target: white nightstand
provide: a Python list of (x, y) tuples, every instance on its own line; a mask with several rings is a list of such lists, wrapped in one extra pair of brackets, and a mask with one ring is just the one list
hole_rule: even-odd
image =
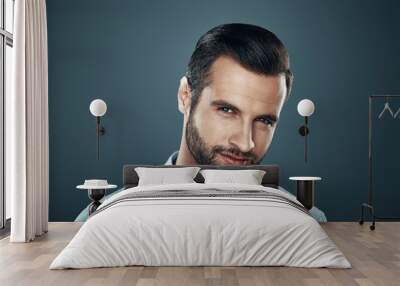
[(309, 210), (314, 206), (314, 189), (315, 181), (317, 181), (321, 180), (321, 177), (314, 177), (301, 176), (297, 177), (289, 177), (289, 179), (297, 182), (297, 200), (300, 202)]

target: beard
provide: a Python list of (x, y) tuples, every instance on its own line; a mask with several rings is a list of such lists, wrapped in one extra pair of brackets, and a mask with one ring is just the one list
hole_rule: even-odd
[(265, 156), (262, 156), (259, 160), (253, 152), (243, 152), (239, 149), (234, 147), (226, 147), (219, 145), (208, 147), (204, 140), (200, 135), (198, 130), (194, 123), (193, 112), (190, 112), (188, 121), (186, 125), (185, 139), (189, 150), (191, 154), (195, 160), (199, 165), (222, 165), (217, 160), (217, 155), (222, 154), (239, 156), (243, 158), (247, 159), (246, 165), (250, 165), (259, 164)]

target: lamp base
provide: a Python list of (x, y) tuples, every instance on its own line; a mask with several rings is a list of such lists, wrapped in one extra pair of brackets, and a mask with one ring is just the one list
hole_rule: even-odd
[(99, 136), (103, 136), (105, 133), (105, 128), (102, 126), (101, 125), (98, 129), (98, 132)]
[(303, 125), (303, 127), (302, 125), (299, 129), (299, 133), (301, 136), (305, 136), (309, 134), (309, 130), (308, 127), (307, 127)]
[(104, 127), (100, 125), (100, 121), (101, 117), (99, 116), (97, 116), (96, 119), (97, 126), (96, 127), (96, 131), (99, 137), (100, 136), (101, 136), (105, 134), (105, 129)]

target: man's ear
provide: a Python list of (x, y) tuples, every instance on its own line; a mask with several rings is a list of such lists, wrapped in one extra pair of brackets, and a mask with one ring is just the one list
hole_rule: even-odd
[(180, 79), (180, 83), (177, 96), (178, 98), (178, 107), (181, 113), (182, 113), (187, 116), (189, 116), (191, 103), (191, 90), (187, 80), (186, 76), (184, 76)]

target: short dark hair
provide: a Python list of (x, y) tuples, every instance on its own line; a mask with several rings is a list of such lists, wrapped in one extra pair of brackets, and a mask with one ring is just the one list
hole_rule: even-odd
[(268, 75), (276, 75), (283, 74), (285, 75), (287, 91), (286, 101), (290, 93), (293, 80), (293, 75), (289, 68), (289, 56), (285, 47), (275, 34), (266, 29), (254, 25), (237, 23), (225, 24), (213, 28), (200, 37), (191, 56), (188, 66), (186, 76), (190, 87), (192, 91), (192, 108), (196, 106), (199, 97), (202, 91), (209, 83), (207, 80), (209, 75), (210, 69), (215, 60), (221, 56), (229, 56), (235, 60), (248, 70), (259, 74)]

